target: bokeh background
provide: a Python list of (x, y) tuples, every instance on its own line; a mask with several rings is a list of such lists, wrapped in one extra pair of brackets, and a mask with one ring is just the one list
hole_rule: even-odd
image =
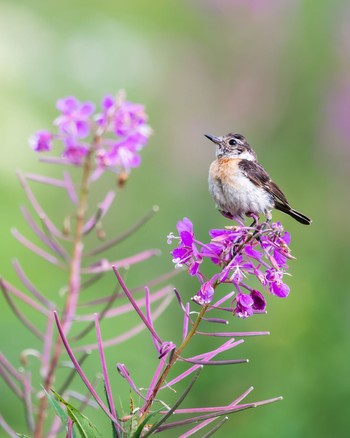
[[(56, 114), (55, 105), (57, 98), (73, 94), (82, 100), (100, 101), (103, 95), (124, 88), (130, 99), (145, 104), (155, 133), (143, 153), (143, 166), (134, 171), (105, 225), (109, 236), (124, 229), (156, 203), (161, 211), (146, 227), (116, 251), (115, 259), (149, 247), (161, 248), (163, 256), (128, 273), (130, 284), (138, 284), (172, 268), (166, 236), (184, 215), (192, 219), (199, 237), (205, 239), (209, 228), (227, 225), (227, 221), (216, 212), (207, 191), (207, 169), (214, 156), (213, 146), (203, 137), (203, 133), (222, 134), (232, 131), (243, 133), (255, 148), (262, 163), (286, 193), (292, 205), (313, 218), (312, 227), (304, 227), (278, 212), (274, 215), (291, 232), (293, 253), (298, 259), (290, 263), (290, 296), (285, 300), (269, 297), (268, 314), (245, 320), (231, 319), (230, 328), (238, 330), (271, 330), (270, 337), (252, 338), (234, 352), (235, 357), (249, 357), (250, 364), (207, 370), (193, 391), (187, 406), (226, 404), (251, 385), (256, 388), (249, 398), (250, 402), (283, 394), (284, 402), (233, 415), (217, 436), (272, 437), (347, 436), (350, 430), (349, 289), (348, 247), (350, 131), (350, 4), (344, 0), (221, 0), (79, 1), (1, 0), (0, 5), (0, 99), (2, 156), (0, 164), (1, 228), (0, 258), (2, 275), (18, 285), (11, 267), (11, 258), (18, 257), (35, 282), (53, 298), (64, 282), (64, 277), (20, 246), (10, 234), (13, 225), (29, 235), (18, 206), (26, 202), (15, 175), (16, 170), (57, 174), (57, 169), (37, 162), (37, 156), (29, 149), (27, 139), (37, 129), (50, 127)], [(113, 367), (117, 361), (126, 363), (139, 385), (146, 385), (157, 359), (147, 352), (152, 348), (147, 334), (143, 333), (130, 342), (107, 350), (115, 393), (125, 402), (129, 393)], [(14, 364), (19, 364), (19, 352), (27, 347), (36, 347), (36, 342), (13, 316), (6, 302), (1, 298), (0, 338), (2, 350)], [(22, 408), (1, 381), (1, 413), (20, 432), (26, 432)], [(59, 201), (55, 192), (38, 186), (36, 192), (48, 211), (58, 218), (71, 212), (63, 199)], [(166, 339), (178, 339), (180, 315), (175, 304), (156, 324)], [(187, 299), (196, 291), (196, 283), (184, 273), (172, 280)], [(109, 437), (109, 423), (97, 413), (88, 413)], [(127, 320), (103, 327), (105, 338), (111, 337)], [(92, 372), (100, 367), (94, 354), (86, 368)], [(103, 191), (116, 182), (111, 175), (103, 180)], [(203, 339), (196, 347), (206, 348)]]

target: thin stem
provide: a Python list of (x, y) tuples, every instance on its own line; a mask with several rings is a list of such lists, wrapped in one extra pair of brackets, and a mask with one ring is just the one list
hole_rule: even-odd
[[(92, 158), (95, 150), (95, 146), (99, 140), (97, 136), (93, 144), (85, 158), (80, 192), (79, 204), (76, 217), (76, 221), (73, 245), (72, 255), (70, 263), (69, 286), (69, 290), (62, 316), (64, 330), (67, 334), (71, 325), (72, 317), (75, 313), (80, 287), (80, 273), (81, 263), (82, 241), (84, 223), (87, 207), (87, 201), (89, 189), (89, 179), (92, 168)], [(55, 372), (62, 350), (62, 342), (59, 335), (55, 342), (53, 355), (49, 367), (44, 383), (44, 390), (49, 391), (53, 383)], [(48, 402), (47, 397), (43, 396), (40, 401), (38, 412), (37, 422), (34, 436), (38, 438), (42, 437)]]
[(205, 304), (207, 305), (203, 306), (195, 322), (180, 346), (176, 350), (172, 356), (169, 362), (162, 373), (154, 387), (154, 388), (143, 409), (143, 413), (139, 420), (140, 425), (146, 417), (158, 392), (163, 384), (172, 367), (176, 362), (180, 356), (182, 352), (186, 347), (192, 338), (195, 334), (197, 329), (209, 306), (209, 304)]

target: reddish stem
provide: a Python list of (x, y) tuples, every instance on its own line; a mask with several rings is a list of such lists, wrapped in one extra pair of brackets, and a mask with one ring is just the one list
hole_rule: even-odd
[[(75, 314), (75, 310), (77, 302), (77, 298), (80, 288), (80, 274), (81, 262), (80, 258), (81, 252), (81, 246), (84, 222), (87, 208), (87, 200), (89, 188), (89, 179), (92, 167), (92, 158), (95, 148), (96, 140), (86, 156), (83, 167), (83, 173), (81, 185), (79, 205), (76, 218), (72, 256), (70, 264), (69, 288), (62, 316), (63, 323), (67, 333), (69, 330), (71, 316)], [(48, 393), (54, 381), (55, 373), (62, 349), (62, 341), (58, 335), (54, 345), (54, 351), (44, 383), (44, 388)], [(37, 421), (34, 436), (37, 438), (42, 438), (48, 403), (47, 397), (43, 395), (39, 403)]]

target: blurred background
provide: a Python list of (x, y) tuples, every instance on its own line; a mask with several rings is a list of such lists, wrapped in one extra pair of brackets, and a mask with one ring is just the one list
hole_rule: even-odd
[[(209, 228), (226, 226), (229, 222), (216, 212), (207, 190), (207, 172), (214, 155), (213, 145), (203, 137), (204, 132), (219, 135), (232, 131), (243, 133), (257, 152), (261, 162), (284, 191), (293, 206), (313, 218), (312, 227), (305, 227), (278, 212), (274, 215), (292, 234), (292, 248), (297, 260), (290, 262), (290, 296), (284, 300), (269, 296), (268, 314), (245, 320), (231, 319), (229, 328), (233, 330), (270, 330), (270, 337), (248, 338), (243, 346), (232, 351), (235, 358), (250, 358), (249, 364), (206, 370), (192, 393), (187, 406), (213, 406), (228, 403), (250, 386), (255, 388), (248, 402), (283, 395), (284, 401), (233, 415), (216, 436), (271, 437), (347, 436), (350, 430), (349, 409), (350, 382), (349, 321), (350, 301), (348, 272), (350, 153), (350, 4), (344, 0), (198, 0), (106, 1), (62, 0), (58, 2), (0, 0), (0, 98), (2, 157), (0, 164), (1, 228), (0, 258), (2, 275), (19, 286), (11, 266), (11, 259), (18, 257), (34, 282), (54, 298), (64, 283), (64, 274), (57, 278), (54, 270), (18, 244), (9, 231), (14, 226), (31, 236), (18, 207), (27, 202), (15, 175), (16, 170), (57, 175), (62, 170), (38, 163), (37, 157), (28, 146), (28, 137), (37, 129), (49, 129), (57, 113), (55, 103), (58, 98), (74, 94), (78, 99), (99, 102), (102, 96), (124, 87), (130, 100), (145, 104), (155, 133), (142, 154), (144, 164), (134, 171), (105, 223), (108, 236), (121, 232), (155, 204), (161, 206), (158, 215), (113, 255), (116, 259), (150, 247), (161, 248), (163, 256), (130, 271), (127, 280), (134, 286), (173, 268), (165, 237), (185, 215), (192, 220), (199, 238), (205, 241)], [(143, 332), (130, 342), (107, 350), (115, 397), (128, 402), (128, 388), (115, 371), (114, 364), (122, 361), (131, 370), (139, 386), (146, 385), (157, 360), (148, 352), (152, 347), (147, 334)], [(2, 350), (14, 364), (19, 365), (19, 352), (28, 347), (37, 347), (36, 342), (13, 315), (1, 296), (0, 336)], [(26, 433), (23, 407), (1, 381), (1, 414), (20, 432)], [(57, 221), (70, 211), (63, 197), (59, 202), (56, 192), (37, 185), (35, 189), (41, 202)], [(167, 313), (156, 322), (165, 339), (178, 340), (181, 331), (179, 311), (174, 302)], [(172, 281), (187, 299), (196, 292), (197, 283), (183, 272)], [(88, 412), (108, 437), (110, 425), (103, 416)], [(116, 181), (111, 174), (103, 179), (99, 198)], [(118, 329), (117, 322), (102, 327), (105, 338), (110, 338)], [(95, 353), (86, 366), (91, 372), (100, 370)], [(198, 339), (196, 348), (203, 351), (206, 341)], [(116, 281), (111, 274), (108, 281), (112, 284)]]

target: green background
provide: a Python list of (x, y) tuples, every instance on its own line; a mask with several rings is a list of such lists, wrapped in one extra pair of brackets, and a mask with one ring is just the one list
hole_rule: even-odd
[[(347, 1), (305, 0), (220, 0), (80, 1), (74, 0), (48, 1), (0, 1), (0, 101), (2, 158), (0, 162), (1, 228), (0, 258), (2, 275), (19, 286), (11, 267), (11, 259), (18, 257), (33, 281), (53, 299), (66, 280), (65, 274), (46, 264), (15, 241), (10, 232), (11, 227), (16, 226), (27, 236), (32, 235), (19, 212), (19, 205), (27, 203), (15, 175), (16, 169), (59, 176), (60, 169), (38, 163), (36, 155), (29, 149), (27, 139), (37, 129), (49, 128), (56, 115), (55, 100), (68, 95), (98, 103), (103, 95), (124, 88), (131, 100), (145, 104), (155, 133), (142, 154), (143, 166), (133, 171), (125, 189), (117, 195), (116, 203), (104, 224), (109, 237), (119, 233), (156, 203), (161, 209), (155, 218), (127, 242), (108, 254), (115, 260), (150, 247), (161, 248), (163, 256), (130, 270), (127, 280), (131, 286), (145, 282), (173, 268), (165, 237), (185, 215), (192, 220), (199, 238), (205, 241), (209, 229), (228, 225), (227, 221), (216, 212), (207, 190), (207, 169), (214, 156), (213, 146), (203, 136), (204, 132), (219, 135), (232, 131), (243, 133), (258, 153), (260, 161), (285, 192), (292, 205), (313, 218), (312, 227), (305, 227), (278, 212), (274, 215), (292, 234), (292, 248), (297, 260), (290, 262), (290, 296), (284, 300), (269, 296), (268, 314), (246, 320), (230, 319), (230, 330), (270, 330), (270, 337), (249, 338), (227, 356), (250, 359), (249, 364), (205, 370), (187, 402), (187, 406), (214, 406), (227, 404), (251, 385), (256, 388), (247, 400), (252, 401), (283, 395), (283, 402), (233, 415), (216, 436), (273, 437), (346, 436), (350, 431), (349, 295), (348, 260), (350, 90), (349, 81), (350, 35), (349, 31), (350, 7)], [(128, 389), (115, 370), (115, 362), (125, 362), (139, 386), (147, 386), (157, 360), (146, 332), (128, 342), (108, 349), (108, 362), (116, 400), (122, 399), (127, 413)], [(6, 302), (1, 298), (0, 336), (2, 350), (14, 364), (19, 365), (19, 352), (26, 348), (39, 348), (37, 342), (14, 317)], [(36, 185), (35, 189), (41, 202), (58, 224), (73, 211), (63, 195), (54, 189)], [(23, 408), (1, 381), (1, 413), (18, 432), (26, 433)], [(174, 302), (156, 324), (164, 339), (178, 341), (182, 330), (179, 310)], [(101, 326), (107, 340), (137, 322), (132, 314)], [(186, 300), (196, 292), (197, 283), (184, 273), (172, 280)], [(100, 191), (92, 194), (92, 208), (116, 180), (110, 174), (101, 180)], [(112, 291), (115, 280), (111, 273), (102, 285), (90, 293), (89, 298)], [(88, 414), (109, 437), (109, 426), (106, 418), (91, 410)], [(101, 369), (95, 352), (85, 367), (90, 377)], [(196, 351), (203, 351), (212, 341), (200, 339), (194, 341)], [(31, 357), (32, 368), (37, 372), (39, 362)]]

